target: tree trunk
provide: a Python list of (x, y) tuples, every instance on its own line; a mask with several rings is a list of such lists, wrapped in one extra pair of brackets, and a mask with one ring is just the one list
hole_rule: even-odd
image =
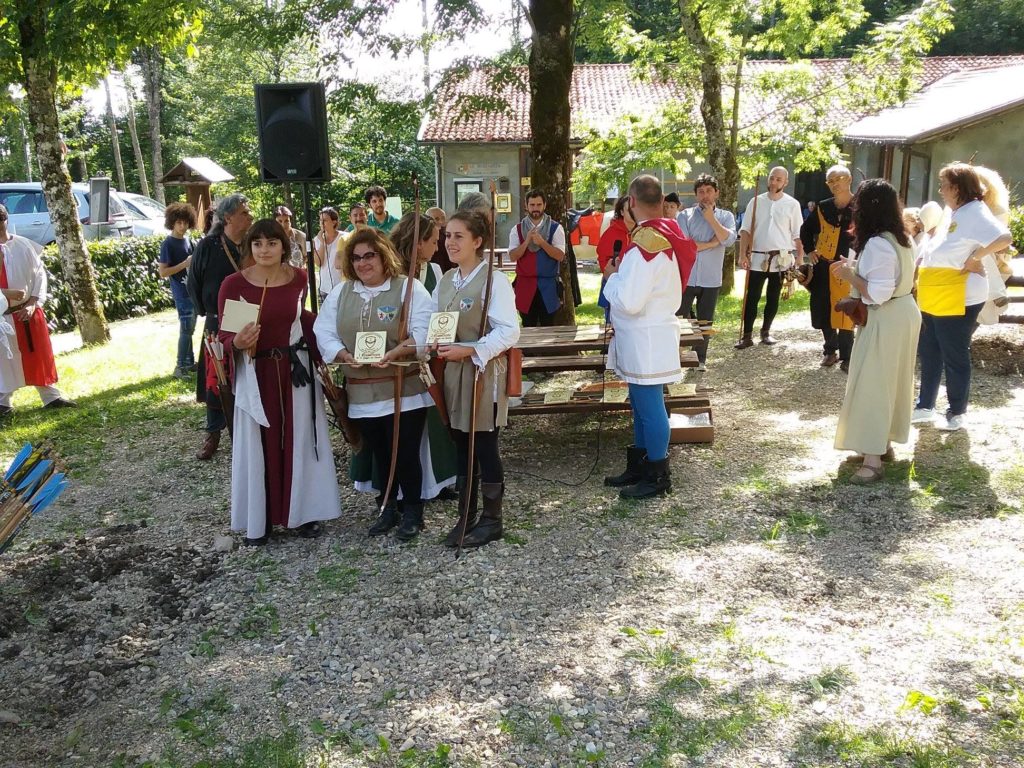
[[(720, 205), (731, 210), (735, 209), (740, 178), (734, 137), (726, 130), (722, 100), (721, 62), (715, 47), (711, 44), (700, 23), (700, 5), (687, 0), (679, 0), (681, 29), (701, 62), (700, 67), (702, 94), (700, 108), (707, 144), (707, 161), (719, 181), (720, 191)], [(725, 296), (730, 294), (734, 285), (734, 258), (730, 252), (725, 260), (723, 267), (723, 283), (720, 295)], [(738, 105), (739, 77), (741, 71), (738, 67), (734, 105)]]
[[(573, 70), (573, 4), (572, 0), (530, 0), (529, 9), (533, 31), (529, 62), (531, 148), (534, 159), (532, 186), (542, 189), (547, 197), (547, 213), (557, 221), (562, 221), (568, 205), (572, 163), (572, 152), (570, 146), (570, 89)], [(560, 272), (564, 286), (562, 307), (555, 314), (555, 324), (575, 325), (575, 310), (570, 267), (567, 259), (562, 262)]]
[(22, 108), (24, 105), (18, 106), (18, 124), (21, 137), (25, 167), (25, 179), (29, 182), (33, 181), (33, 173), (30, 142), (26, 125), (26, 118)]
[(144, 95), (147, 107), (152, 157), (152, 166), (154, 181), (154, 197), (162, 204), (166, 204), (164, 186), (160, 181), (164, 174), (162, 155), (161, 120), (162, 98), (161, 87), (163, 72), (163, 60), (160, 51), (154, 46), (141, 51), (139, 57), (144, 83)]
[(105, 77), (104, 82), (107, 100), (107, 113), (111, 134), (114, 162), (120, 191), (127, 191), (123, 165), (121, 155), (116, 122), (112, 104), (112, 98), (109, 80), (109, 77)]
[(128, 103), (127, 120), (134, 156), (139, 178), (142, 195), (149, 197), (150, 193), (145, 163), (138, 137), (135, 116), (135, 100), (134, 91), (127, 73), (124, 73), (124, 80)]
[(86, 249), (70, 179), (63, 159), (56, 106), (57, 71), (55, 66), (39, 60), (30, 54), (37, 31), (33, 24), (34, 19), (27, 19), (20, 24), (23, 69), (25, 73), (25, 88), (35, 152), (40, 165), (42, 187), (53, 224), (73, 307), (83, 342), (93, 344), (109, 341), (109, 332), (95, 282), (94, 272)]

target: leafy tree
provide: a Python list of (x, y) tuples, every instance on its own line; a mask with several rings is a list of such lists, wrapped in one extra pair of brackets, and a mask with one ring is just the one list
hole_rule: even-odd
[[(643, 169), (665, 163), (665, 133), (673, 134), (680, 150), (687, 149), (712, 166), (721, 184), (721, 205), (735, 208), (740, 181), (752, 184), (771, 164), (785, 160), (798, 169), (818, 168), (838, 158), (837, 136), (841, 126), (833, 117), (839, 108), (872, 105), (876, 108), (905, 99), (914, 88), (919, 56), (927, 52), (939, 36), (950, 28), (951, 7), (946, 0), (924, 0), (909, 12), (869, 32), (870, 44), (859, 48), (848, 74), (826, 83), (815, 79), (814, 69), (798, 60), (815, 52), (834, 50), (867, 17), (860, 0), (761, 0), (742, 4), (724, 0), (678, 0), (678, 29), (653, 37), (632, 25), (631, 6), (623, 0), (606, 0), (603, 15), (589, 18), (591, 38), (604, 31), (610, 44), (620, 55), (632, 57), (646, 76), (678, 79), (694, 84), (699, 100), (699, 121), (688, 104), (671, 104), (652, 117), (632, 121), (587, 146), (577, 182), (584, 188), (600, 186), (601, 171), (625, 163)], [(748, 73), (749, 59), (779, 57), (779, 68)], [(732, 288), (732, 264), (726, 260), (723, 291)], [(756, 115), (748, 124), (742, 124), (743, 115)], [(621, 173), (607, 180), (621, 183)]]
[(18, 82), (25, 90), (34, 150), (40, 166), (43, 191), (54, 223), (57, 240), (80, 332), (85, 343), (101, 343), (110, 337), (77, 214), (58, 128), (57, 98), (60, 91), (96, 83), (113, 66), (123, 66), (134, 47), (163, 40), (183, 39), (193, 18), (184, 0), (36, 0), (27, 3), (20, 0), (0, 0), (0, 71), (8, 82)]

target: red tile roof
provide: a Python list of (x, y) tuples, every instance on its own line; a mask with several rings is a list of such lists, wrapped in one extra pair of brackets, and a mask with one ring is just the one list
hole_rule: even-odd
[[(489, 76), (492, 71), (485, 68), (472, 71), (465, 79), (443, 86), (435, 96), (434, 104), (421, 125), (419, 141), (430, 144), (495, 142), (524, 143), (530, 142), (528, 76), (526, 67), (521, 67), (513, 74), (518, 83), (495, 87)], [(693, 96), (700, 80), (696, 77), (686, 83), (652, 78), (642, 78), (630, 64), (576, 64), (569, 95), (572, 108), (572, 141), (585, 141), (587, 127), (606, 129), (628, 115), (648, 117), (667, 102)], [(921, 79), (922, 88), (952, 73), (1024, 64), (1024, 55), (1009, 56), (961, 56), (924, 58)], [(806, 61), (823, 82), (841, 83), (850, 65), (850, 59), (816, 59)], [(780, 106), (769, 98), (743, 104), (741, 125), (753, 125), (778, 112)], [(743, 79), (749, 81), (788, 66), (786, 62), (760, 60), (746, 62)], [(496, 99), (504, 105), (500, 111), (472, 110), (464, 117), (462, 98)], [(844, 126), (876, 110), (865, 108), (857, 110), (838, 110), (829, 118)]]

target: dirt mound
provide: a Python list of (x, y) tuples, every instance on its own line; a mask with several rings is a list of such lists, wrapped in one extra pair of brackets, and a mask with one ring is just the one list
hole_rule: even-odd
[(979, 369), (994, 375), (1024, 375), (1024, 345), (1019, 341), (1000, 335), (977, 337), (972, 341), (971, 348), (973, 362)]

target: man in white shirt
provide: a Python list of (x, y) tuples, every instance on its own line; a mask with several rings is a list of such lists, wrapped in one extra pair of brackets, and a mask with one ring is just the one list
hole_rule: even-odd
[(782, 167), (775, 167), (770, 172), (766, 192), (753, 198), (746, 207), (740, 232), (739, 267), (747, 271), (742, 338), (734, 345), (737, 350), (753, 346), (752, 333), (758, 305), (766, 281), (768, 286), (763, 320), (760, 334), (762, 344), (771, 345), (777, 343), (770, 333), (771, 325), (777, 312), (782, 285), (782, 274), (794, 265), (803, 262), (803, 249), (799, 234), (803, 219), (799, 202), (784, 192), (788, 179), (788, 171)]

